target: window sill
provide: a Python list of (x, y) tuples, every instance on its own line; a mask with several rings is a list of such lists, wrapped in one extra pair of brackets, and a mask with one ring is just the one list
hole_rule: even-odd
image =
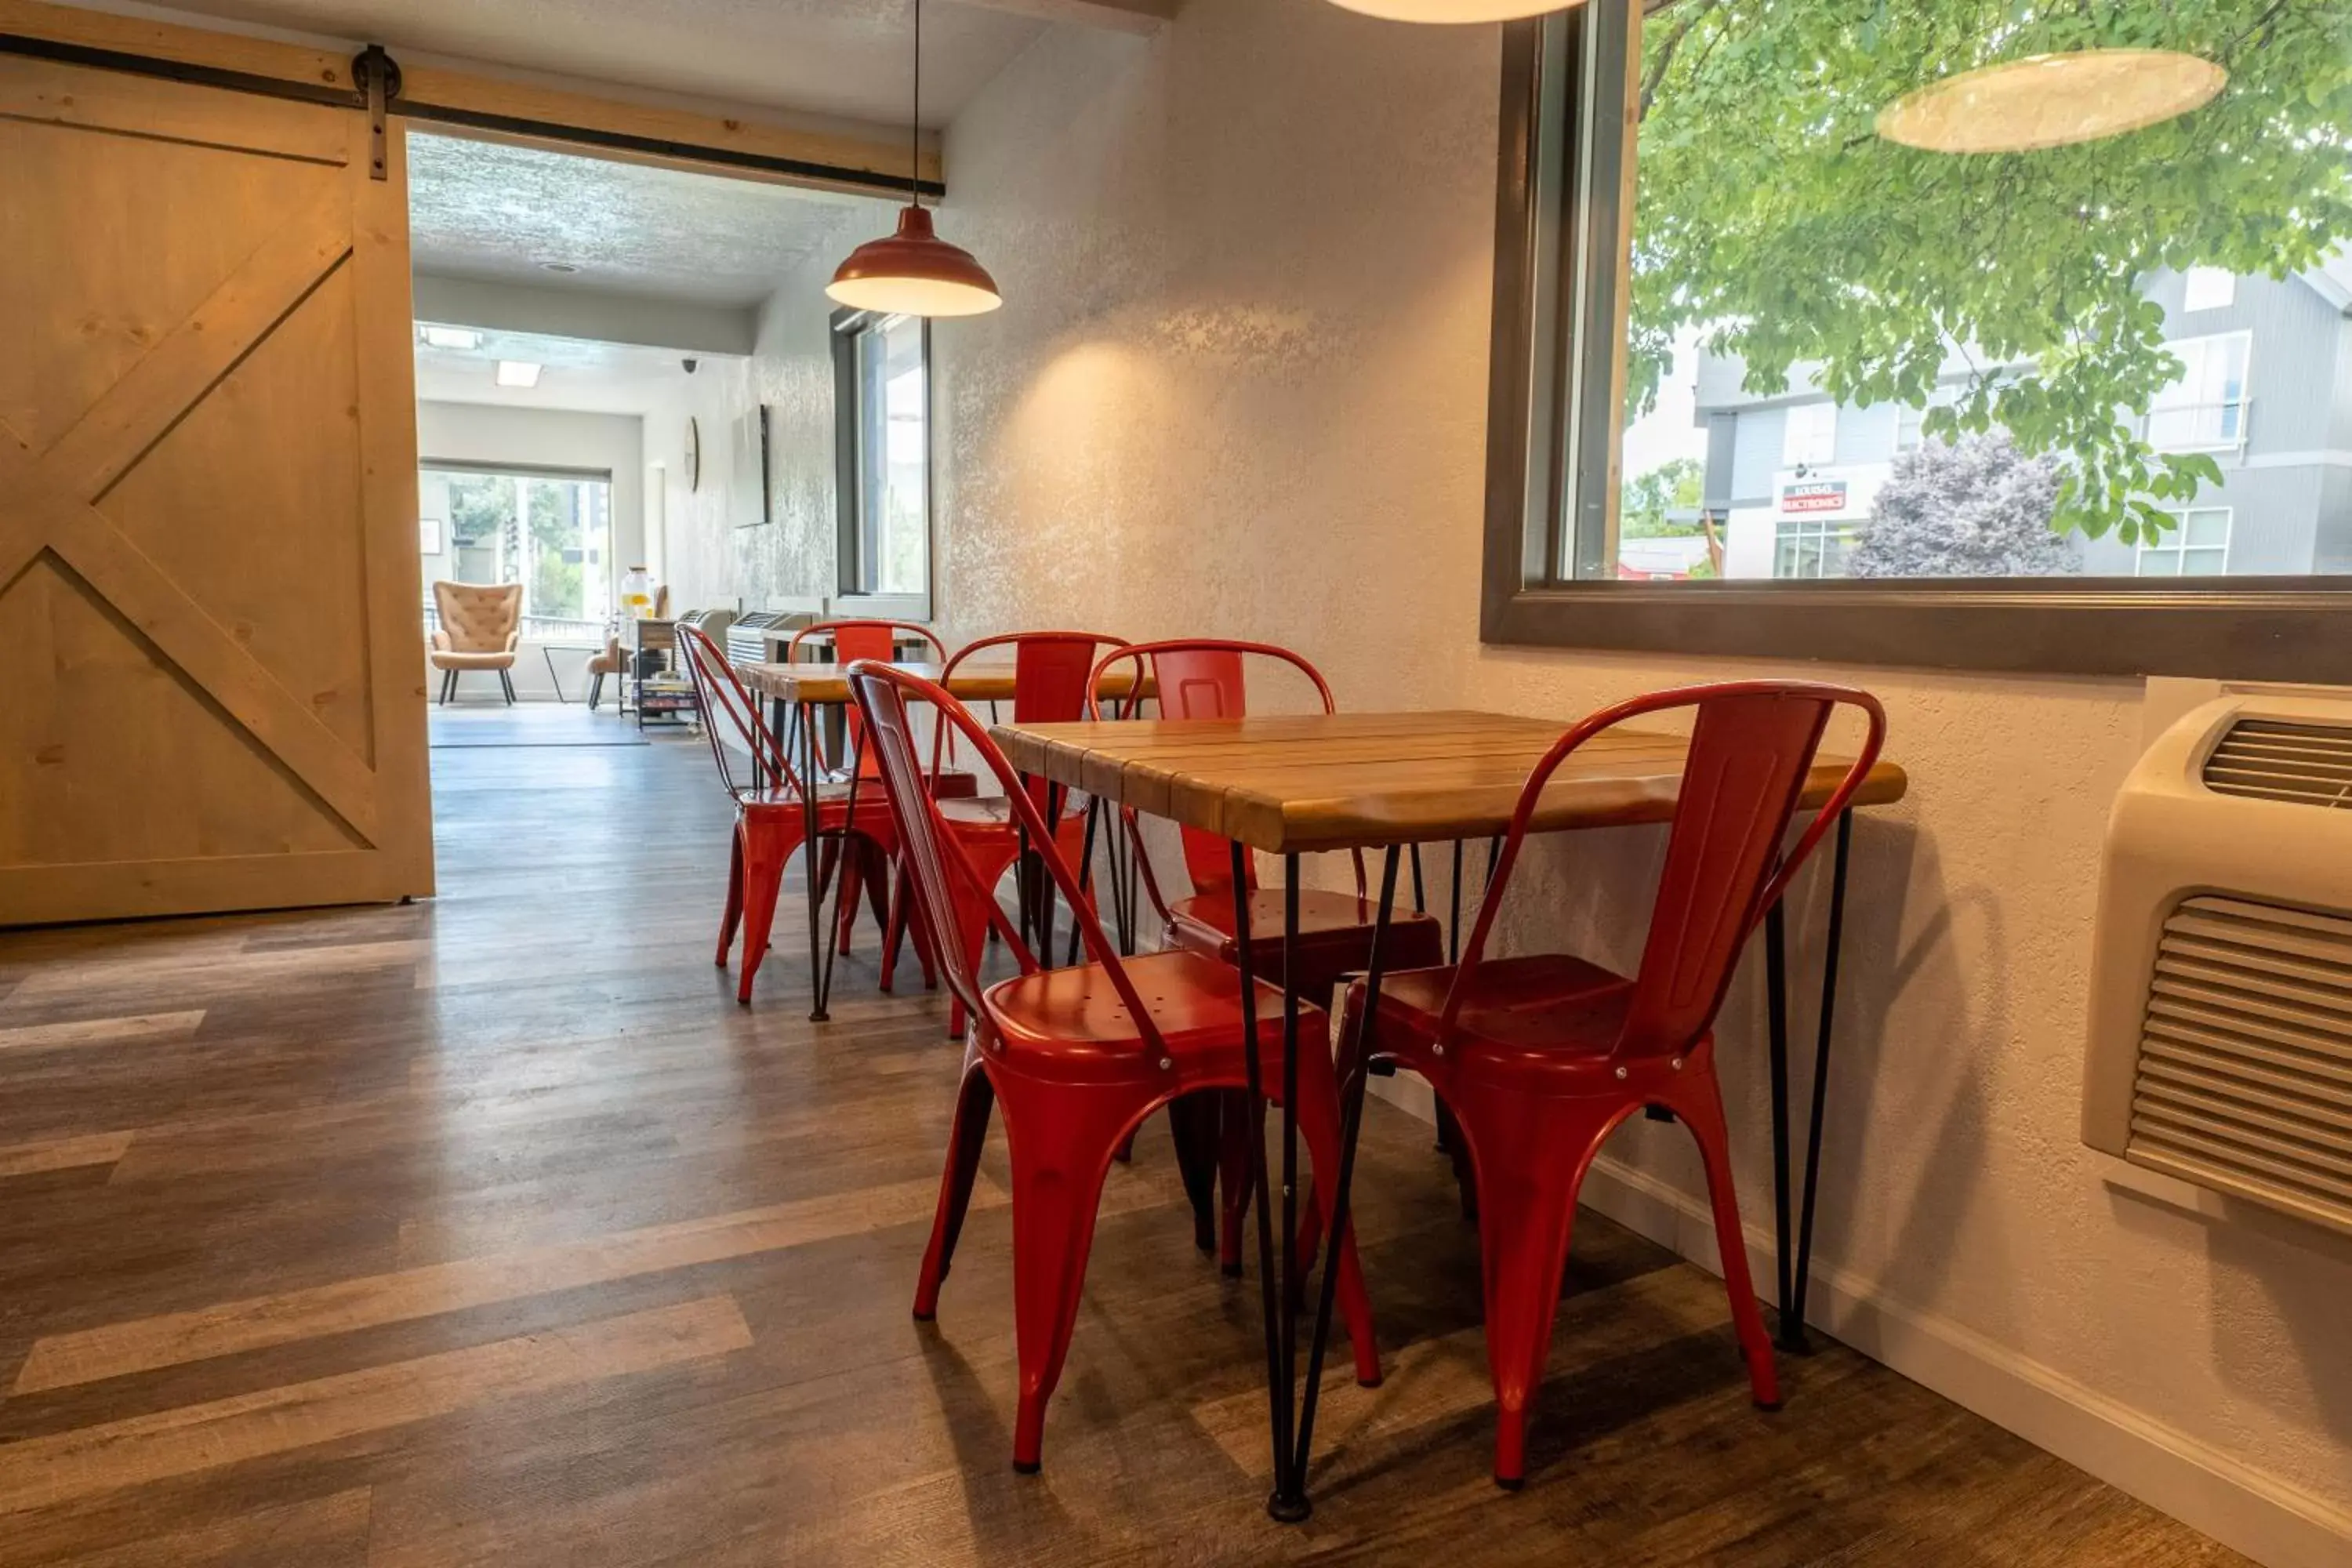
[(1538, 587), (1489, 587), (1482, 616), (1482, 641), (1497, 644), (2020, 673), (2120, 676), (2179, 675), (2352, 685), (2352, 588), (2320, 587), (2303, 578), (2243, 578), (2224, 588), (2181, 589), (2172, 583), (2126, 579), (2021, 580), (1969, 584), (1866, 581), (1688, 584), (1595, 583)]

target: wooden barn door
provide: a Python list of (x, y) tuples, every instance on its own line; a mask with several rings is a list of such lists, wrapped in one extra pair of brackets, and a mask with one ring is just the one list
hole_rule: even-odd
[(396, 131), (377, 179), (363, 112), (0, 56), (0, 924), (387, 900), (431, 891), (404, 165)]

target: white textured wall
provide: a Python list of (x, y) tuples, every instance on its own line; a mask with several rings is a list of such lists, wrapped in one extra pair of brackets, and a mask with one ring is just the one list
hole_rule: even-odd
[[(948, 143), (952, 195), (940, 227), (992, 268), (1009, 301), (1000, 315), (938, 329), (942, 615), (958, 635), (1076, 621), (1139, 637), (1183, 631), (1267, 636), (1305, 648), (1354, 707), (1470, 703), (1563, 718), (1634, 690), (1767, 666), (1482, 648), (1476, 632), (1498, 54), (1494, 29), (1399, 29), (1307, 0), (1195, 0), (1153, 41), (1057, 29), (1016, 62), (960, 118)], [(2074, 1134), (2096, 864), (2106, 805), (2138, 749), (2138, 686), (1848, 669), (1885, 700), (1913, 798), (1862, 826), (1819, 1255), (1843, 1292), (1841, 1321), (1917, 1373), (2277, 1561), (2315, 1561), (2293, 1518), (2342, 1529), (2352, 1503), (2352, 1248), (2288, 1226), (2219, 1226), (2112, 1189)], [(1643, 833), (1553, 847), (1549, 858), (1580, 872), (1546, 935), (1622, 957), (1624, 941), (1596, 932), (1591, 910), (1636, 896), (1657, 839)], [(1759, 984), (1751, 972), (1734, 996), (1724, 1045), (1750, 1224), (1769, 1221)], [(1643, 1126), (1619, 1151), (1689, 1192), (1696, 1163)]]

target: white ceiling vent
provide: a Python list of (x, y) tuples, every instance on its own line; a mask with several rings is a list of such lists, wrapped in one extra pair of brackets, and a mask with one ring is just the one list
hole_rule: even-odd
[(2161, 736), (2125, 784), (2111, 822), (2099, 906), (2084, 1116), (2086, 1143), (2174, 1177), (2352, 1233), (2352, 701), (2242, 693), (2198, 709)]

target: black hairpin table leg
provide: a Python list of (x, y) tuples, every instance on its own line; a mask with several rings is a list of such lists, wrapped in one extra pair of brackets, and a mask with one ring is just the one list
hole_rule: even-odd
[[(1277, 1286), (1264, 1131), (1266, 1101), (1259, 1058), (1256, 978), (1254, 972), (1248, 850), (1236, 840), (1232, 846), (1232, 878), (1235, 904), (1235, 931), (1244, 1029), (1244, 1059), (1248, 1107), (1249, 1179), (1256, 1212), (1262, 1304), (1267, 1359), (1267, 1378), (1275, 1470), (1274, 1489), (1268, 1502), (1269, 1513), (1280, 1520), (1305, 1516), (1288, 1514), (1286, 1500), (1298, 1493), (1291, 1474), (1291, 1389), (1284, 1375), (1286, 1359), (1281, 1337), (1288, 1313), (1286, 1289), (1283, 1310), (1277, 1311)], [(1285, 1237), (1285, 1255), (1295, 1250)], [(1294, 1108), (1286, 1104), (1286, 1121)]]
[[(1811, 1275), (1811, 1262), (1849, 869), (1853, 817), (1849, 810), (1837, 822), (1826, 935), (1822, 985), (1806, 1131), (1801, 1188), (1795, 1182), (1790, 1151), (1788, 959), (1784, 921), (1777, 905), (1767, 916), (1768, 999), (1775, 1173), (1775, 1226), (1780, 1328), (1776, 1342), (1783, 1352), (1810, 1353), (1805, 1318)], [(1792, 1246), (1791, 1206), (1798, 1208)]]
[(1373, 1021), (1377, 1012), (1402, 856), (1401, 848), (1392, 846), (1386, 851), (1381, 893), (1368, 959), (1364, 1005), (1352, 1037), (1343, 1043), (1339, 1067), (1341, 1103), (1340, 1152), (1333, 1186), (1331, 1224), (1327, 1227), (1319, 1266), (1322, 1271), (1292, 1468), (1302, 1510), (1307, 1506), (1305, 1484), (1309, 1467), (1313, 1429), (1335, 1303), (1342, 1242), (1349, 1225), (1351, 1187), (1368, 1076)]

